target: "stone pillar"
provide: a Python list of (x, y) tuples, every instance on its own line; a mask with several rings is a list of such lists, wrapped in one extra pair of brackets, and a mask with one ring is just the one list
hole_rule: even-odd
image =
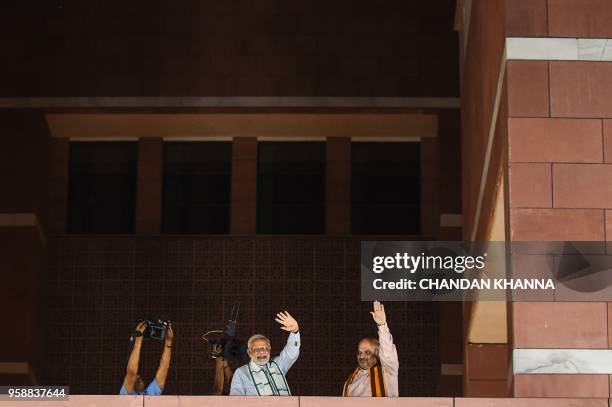
[(461, 396), (463, 393), (462, 388), (463, 382), (462, 378), (463, 374), (463, 348), (462, 344), (463, 336), (462, 302), (439, 302), (439, 323), (438, 327), (439, 345), (440, 374), (437, 380), (436, 396)]
[[(435, 222), (433, 218), (434, 214), (430, 214), (430, 222), (438, 228), (436, 239), (441, 240), (462, 240), (461, 217), (461, 163), (460, 156), (461, 144), (460, 109), (440, 109), (438, 113), (437, 162), (438, 170), (436, 183), (438, 214)], [(441, 368), (436, 394), (440, 396), (461, 396), (463, 380), (463, 334), (462, 303), (456, 302), (442, 302), (439, 306), (439, 347)]]
[(326, 144), (327, 159), (326, 176), (326, 233), (333, 235), (349, 235), (351, 232), (351, 209), (352, 205), (351, 192), (351, 139), (348, 137), (328, 137)]
[(138, 166), (135, 229), (136, 234), (147, 235), (157, 234), (161, 233), (162, 201), (163, 167), (163, 138), (143, 138), (139, 139), (138, 154)]
[[(612, 103), (595, 104), (598, 95), (612, 97), (612, 87), (602, 86), (612, 74), (612, 65), (599, 62), (508, 61), (508, 76), (509, 117), (508, 124), (510, 231), (512, 240), (547, 240), (602, 241), (606, 239), (606, 210), (612, 201), (612, 194), (606, 186), (612, 184), (612, 165), (604, 162), (603, 121), (596, 116), (612, 117)], [(571, 303), (550, 301), (541, 303), (516, 302), (512, 304), (512, 317), (513, 349), (548, 348), (567, 349), (608, 348), (608, 327), (607, 304), (602, 302)], [(514, 376), (514, 395), (518, 397), (609, 397), (608, 375), (590, 375), (520, 374)], [(583, 94), (595, 95), (590, 101), (581, 98)]]
[(237, 137), (233, 139), (232, 150), (231, 203), (231, 213), (230, 234), (256, 234), (256, 229), (257, 181), (257, 139), (253, 137)]
[[(612, 205), (612, 168), (608, 154), (608, 120), (612, 119), (612, 63), (600, 61), (603, 51), (597, 52), (598, 43), (582, 39), (611, 38), (608, 17), (612, 11), (612, 3), (602, 0), (586, 0), (579, 4), (570, 0), (472, 1), (462, 94), (463, 210), (465, 239), (487, 240), (498, 174), (503, 173), (506, 238), (515, 241), (604, 241), (607, 237), (607, 219)], [(604, 302), (560, 302), (560, 291), (547, 302), (515, 302), (508, 305), (509, 361), (523, 349), (578, 349), (596, 352), (609, 346), (608, 304)], [(514, 374), (511, 370), (509, 387), (514, 397), (586, 397), (609, 398), (609, 376), (604, 374)], [(466, 396), (503, 395), (502, 349), (498, 352), (499, 363), (491, 365), (496, 350), (492, 346), (485, 352), (478, 345), (466, 343)], [(578, 38), (578, 41), (554, 42), (558, 47), (550, 54), (551, 46), (539, 46), (547, 38)], [(566, 56), (576, 55), (575, 60), (558, 60), (555, 51)], [(507, 37), (525, 37), (506, 48)], [(479, 353), (491, 355), (482, 358)]]
[[(595, 60), (558, 61), (544, 55), (538, 61), (510, 60), (507, 64), (508, 111), (508, 193), (510, 237), (514, 241), (539, 240), (605, 241), (609, 236), (612, 202), (612, 169), (610, 121), (612, 117), (612, 63)], [(591, 352), (609, 347), (611, 315), (605, 302), (559, 302), (563, 293), (557, 292), (548, 302), (513, 302), (510, 323), (513, 353), (525, 349), (579, 349)], [(578, 3), (568, 0), (509, 3), (508, 30), (513, 36), (532, 37), (565, 37), (582, 38), (611, 38), (612, 32), (606, 17), (612, 13), (612, 2), (589, 0)], [(513, 378), (513, 396), (518, 397), (593, 397), (608, 398), (610, 394), (609, 377), (605, 374), (516, 374)], [(578, 52), (583, 57), (590, 55)]]

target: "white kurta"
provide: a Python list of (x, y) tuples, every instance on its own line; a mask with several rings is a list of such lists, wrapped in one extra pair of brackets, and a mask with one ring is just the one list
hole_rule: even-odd
[[(236, 369), (233, 376), (230, 389), (230, 395), (237, 395), (250, 396), (259, 395), (249, 372), (249, 366), (248, 364)], [(278, 364), (278, 365), (285, 375), (298, 358), (300, 351), (300, 334), (299, 333), (290, 333), (286, 344), (280, 355), (272, 359)]]

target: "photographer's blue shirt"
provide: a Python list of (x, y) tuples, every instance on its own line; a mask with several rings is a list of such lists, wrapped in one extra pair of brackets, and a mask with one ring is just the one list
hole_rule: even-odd
[[(156, 379), (154, 379), (141, 394), (142, 395), (154, 396), (158, 396), (162, 394), (162, 389), (160, 388)], [(122, 385), (119, 395), (138, 395), (138, 392), (137, 394), (133, 388), (131, 392), (132, 393), (128, 393), (124, 385)]]

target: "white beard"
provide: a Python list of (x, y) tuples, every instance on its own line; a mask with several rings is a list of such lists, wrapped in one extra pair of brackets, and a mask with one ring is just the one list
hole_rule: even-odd
[(264, 361), (260, 361), (256, 359), (258, 358), (253, 358), (252, 361), (256, 364), (260, 366), (263, 366), (267, 365), (270, 359), (268, 356)]

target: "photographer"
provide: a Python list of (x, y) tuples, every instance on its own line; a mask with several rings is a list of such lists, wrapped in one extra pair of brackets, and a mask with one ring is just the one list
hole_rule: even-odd
[(119, 394), (122, 395), (145, 395), (154, 396), (162, 394), (166, 381), (171, 358), (171, 352), (173, 340), (173, 332), (171, 324), (169, 324), (165, 334), (164, 342), (164, 346), (160, 362), (155, 378), (145, 389), (143, 381), (138, 372), (140, 352), (143, 339), (143, 334), (147, 327), (147, 323), (143, 321), (136, 326), (136, 331), (140, 334), (135, 337), (134, 344), (128, 363), (127, 370), (122, 387)]
[(227, 359), (220, 355), (222, 350), (221, 345), (217, 344), (213, 346), (213, 353), (217, 354), (215, 361), (216, 366), (215, 369), (214, 383), (213, 386), (212, 395), (225, 395), (229, 394), (229, 386), (232, 380), (233, 372), (229, 364)]

